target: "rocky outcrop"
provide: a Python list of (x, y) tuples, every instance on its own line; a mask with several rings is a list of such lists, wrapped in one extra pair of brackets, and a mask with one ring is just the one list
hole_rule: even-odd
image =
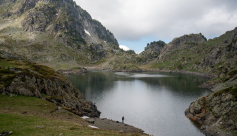
[(21, 73), (16, 75), (9, 86), (5, 87), (0, 90), (1, 93), (11, 93), (41, 98), (41, 99), (45, 99), (63, 107), (63, 108), (68, 110), (78, 115), (83, 116), (83, 115), (93, 117), (99, 117), (100, 113), (92, 102), (86, 101), (81, 92), (74, 87), (71, 83), (67, 81), (63, 81), (56, 78), (55, 79), (45, 78), (41, 78), (34, 75), (37, 74), (41, 74), (34, 71), (31, 71), (35, 73)]
[(146, 48), (145, 46), (145, 51), (151, 49), (153, 51), (158, 53), (159, 54), (160, 53), (162, 49), (166, 44), (164, 41), (158, 40), (160, 41), (156, 41), (149, 43), (151, 44), (148, 43)]
[(161, 58), (165, 55), (167, 55), (176, 50), (180, 50), (192, 47), (196, 45), (205, 43), (207, 40), (201, 33), (199, 34), (191, 34), (182, 36), (178, 38), (175, 38), (169, 43), (165, 46), (164, 47), (161, 52), (159, 57)]
[(161, 51), (166, 44), (166, 43), (160, 40), (160, 41), (155, 42), (157, 41), (155, 41), (147, 44), (147, 47), (144, 48), (146, 49), (137, 56), (135, 61), (137, 62), (135, 63), (142, 64), (146, 64), (155, 59), (159, 56)]
[[(226, 89), (218, 91), (218, 92), (210, 94), (210, 95), (198, 98), (196, 101), (191, 103), (189, 107), (185, 112), (185, 115), (189, 118), (195, 121), (196, 121), (202, 125), (201, 130), (207, 135), (213, 136), (220, 135), (230, 135), (230, 134), (226, 132), (237, 132), (237, 97), (236, 86), (232, 87), (230, 87)], [(226, 130), (228, 131), (222, 131), (224, 130), (222, 129)]]
[(208, 44), (214, 47), (210, 50), (209, 51), (205, 57), (202, 60), (199, 65), (199, 67), (209, 67), (213, 70), (211, 72), (221, 77), (225, 76), (227, 73), (235, 69), (236, 69), (236, 63), (233, 63), (236, 61), (237, 57), (236, 50), (237, 52), (237, 28), (233, 29), (235, 30), (229, 31), (219, 37), (209, 40), (208, 39)]
[(90, 46), (90, 50), (93, 54), (91, 59), (92, 63), (94, 61), (96, 61), (103, 57), (106, 57), (106, 53), (102, 45), (100, 44), (93, 44)]
[(85, 68), (84, 68), (78, 67), (80, 68), (76, 68), (68, 70), (58, 70), (58, 72), (64, 75), (77, 74), (82, 74), (87, 73), (87, 69)]
[(7, 57), (2, 55), (8, 53), (0, 53), (0, 54), (1, 56), (0, 60), (4, 66), (0, 66), (0, 93), (9, 94), (17, 94), (41, 98), (52, 102), (63, 107), (63, 108), (68, 110), (78, 115), (83, 116), (83, 115), (93, 117), (99, 117), (100, 113), (97, 109), (96, 105), (89, 101), (86, 101), (82, 93), (73, 86), (71, 82), (67, 80), (64, 76), (50, 68), (46, 66), (40, 65), (24, 60), (7, 59), (2, 57)]

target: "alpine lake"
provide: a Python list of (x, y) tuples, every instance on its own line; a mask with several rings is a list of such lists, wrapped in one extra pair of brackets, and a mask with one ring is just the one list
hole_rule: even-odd
[(197, 88), (199, 85), (207, 80), (207, 79), (195, 76), (182, 74), (172, 73), (146, 72), (139, 73), (123, 72), (99, 71), (95, 71), (80, 75), (65, 75), (73, 84), (77, 88), (82, 92), (87, 100), (95, 103), (98, 109), (102, 112), (100, 117), (122, 122), (122, 115), (125, 118), (124, 123), (128, 124), (144, 130), (146, 134), (157, 136), (205, 136), (200, 131), (200, 125), (193, 122), (185, 116), (184, 111), (189, 107), (190, 103), (194, 101), (199, 97), (211, 93), (210, 90)]

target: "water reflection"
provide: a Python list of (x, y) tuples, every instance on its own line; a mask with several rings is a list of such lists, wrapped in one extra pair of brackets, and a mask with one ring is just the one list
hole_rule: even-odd
[(86, 99), (96, 103), (99, 110), (102, 111), (101, 117), (104, 117), (121, 121), (121, 117), (125, 115), (125, 122), (145, 130), (149, 134), (166, 136), (181, 135), (183, 136), (188, 135), (198, 136), (203, 135), (191, 121), (184, 116), (184, 112), (191, 102), (200, 96), (210, 93), (211, 92), (196, 87), (206, 80), (205, 79), (188, 75), (173, 74), (167, 73), (150, 73), (152, 72), (140, 73), (110, 72), (93, 72), (82, 75), (72, 75), (66, 76), (78, 89), (82, 91)]

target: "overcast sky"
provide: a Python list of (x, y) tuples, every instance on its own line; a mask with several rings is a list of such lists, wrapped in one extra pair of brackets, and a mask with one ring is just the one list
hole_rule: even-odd
[(232, 30), (237, 26), (237, 0), (74, 0), (79, 6), (88, 11), (92, 18), (99, 21), (108, 29), (114, 34), (118, 41), (120, 45), (123, 45), (137, 52), (143, 51), (145, 46), (149, 43), (153, 41), (163, 40), (167, 43), (171, 41), (176, 37), (179, 37), (185, 34), (198, 33), (202, 33), (207, 39), (219, 36), (227, 31)]

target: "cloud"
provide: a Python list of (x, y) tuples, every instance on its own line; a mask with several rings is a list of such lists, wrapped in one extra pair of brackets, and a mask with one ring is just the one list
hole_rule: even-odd
[(126, 51), (130, 50), (127, 46), (123, 45), (121, 45), (118, 47)]
[(153, 36), (157, 37), (157, 40), (163, 40), (172, 39), (181, 36), (185, 34), (196, 33), (200, 33), (204, 34), (207, 38), (211, 38), (215, 36), (219, 36), (228, 30), (234, 29), (237, 25), (237, 7), (236, 9), (237, 1), (235, 0), (190, 0), (145, 0), (125, 0), (127, 1), (121, 0), (75, 0), (81, 7), (89, 12), (94, 19), (98, 20), (107, 28), (112, 32), (119, 41), (124, 40), (135, 41), (147, 36)]

